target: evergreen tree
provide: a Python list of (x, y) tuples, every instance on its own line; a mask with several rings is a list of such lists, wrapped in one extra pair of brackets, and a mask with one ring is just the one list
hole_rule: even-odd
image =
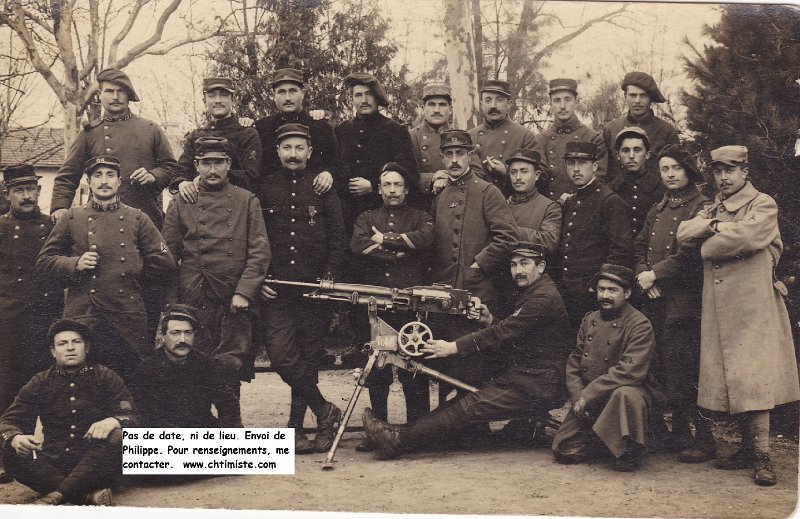
[(800, 122), (800, 10), (793, 6), (726, 5), (722, 7), (722, 18), (716, 26), (705, 26), (705, 33), (717, 43), (700, 51), (693, 48), (695, 55), (684, 60), (687, 73), (697, 83), (692, 91), (684, 91), (681, 96), (687, 108), (688, 128), (697, 134), (695, 144), (702, 157), (708, 159), (710, 150), (723, 145), (740, 144), (749, 148), (750, 176), (755, 186), (775, 198), (780, 208), (781, 230), (784, 240), (796, 248), (800, 238), (800, 162), (794, 155), (794, 146)]
[(240, 95), (237, 99), (237, 114), (255, 119), (268, 115), (275, 110), (269, 82), (274, 70), (291, 66), (306, 71), (306, 108), (324, 109), (333, 115), (335, 121), (350, 117), (352, 111), (347, 94), (342, 87), (342, 79), (350, 72), (361, 71), (373, 74), (383, 83), (390, 98), (389, 115), (403, 121), (410, 121), (414, 114), (411, 89), (405, 84), (406, 69), (394, 72), (388, 65), (397, 52), (397, 46), (386, 38), (388, 24), (379, 11), (376, 2), (368, 0), (344, 0), (334, 4), (329, 0), (266, 0), (259, 4), (259, 12), (249, 34), (242, 36), (222, 38), (208, 56), (214, 64), (214, 72), (232, 78), (239, 86)]

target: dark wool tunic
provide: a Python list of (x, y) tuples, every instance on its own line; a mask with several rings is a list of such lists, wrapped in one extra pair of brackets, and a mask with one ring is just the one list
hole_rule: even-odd
[(620, 173), (609, 182), (608, 186), (621, 197), (628, 205), (630, 211), (632, 232), (634, 237), (638, 235), (644, 225), (646, 216), (655, 203), (659, 202), (667, 190), (661, 181), (660, 174), (657, 170), (645, 169), (642, 174), (625, 172)]

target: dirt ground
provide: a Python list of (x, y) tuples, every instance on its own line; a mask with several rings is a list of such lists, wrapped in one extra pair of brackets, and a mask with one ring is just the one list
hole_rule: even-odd
[[(610, 461), (600, 460), (577, 466), (557, 465), (547, 447), (486, 444), (472, 448), (410, 454), (393, 461), (377, 461), (372, 454), (354, 451), (363, 436), (361, 432), (346, 433), (336, 459), (335, 471), (321, 471), (324, 455), (297, 456), (295, 476), (225, 476), (180, 485), (153, 487), (126, 482), (115, 495), (116, 506), (143, 507), (208, 508), (398, 513), (479, 514), (632, 517), (782, 518), (792, 514), (798, 498), (798, 447), (795, 441), (772, 437), (772, 457), (780, 483), (770, 489), (753, 485), (750, 471), (718, 471), (708, 463), (690, 466), (676, 462), (673, 454), (648, 454), (636, 473), (619, 473), (612, 470)], [(242, 385), (243, 418), (246, 426), (261, 427), (283, 426), (287, 422), (289, 391), (276, 374), (260, 373), (253, 383)], [(326, 397), (344, 408), (352, 391), (352, 375), (346, 371), (321, 372), (321, 388)], [(0, 503), (13, 504), (31, 503), (35, 493), (16, 483), (0, 486)], [(401, 388), (395, 383), (390, 400), (390, 421), (404, 421)], [(361, 410), (369, 404), (365, 391), (358, 403), (351, 425), (361, 425)], [(722, 456), (734, 451), (734, 444), (720, 442)], [(313, 426), (310, 412), (305, 425)], [(493, 430), (503, 425), (495, 422)]]

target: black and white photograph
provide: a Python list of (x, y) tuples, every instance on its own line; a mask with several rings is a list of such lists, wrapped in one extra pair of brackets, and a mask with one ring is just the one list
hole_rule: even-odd
[(0, 0), (0, 513), (4, 517), (283, 517), (379, 517), (456, 516), (734, 518), (781, 519), (796, 514), (800, 425), (800, 15), (798, 3), (547, 0)]

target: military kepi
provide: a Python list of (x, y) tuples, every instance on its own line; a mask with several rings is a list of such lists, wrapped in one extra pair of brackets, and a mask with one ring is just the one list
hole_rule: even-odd
[(590, 287), (595, 288), (600, 279), (604, 279), (609, 280), (621, 286), (626, 290), (630, 288), (633, 275), (633, 271), (629, 268), (623, 266), (606, 263), (602, 265), (600, 271), (595, 275), (590, 284)]
[(554, 79), (549, 82), (549, 96), (559, 91), (567, 91), (571, 92), (575, 95), (578, 96), (577, 88), (577, 84), (576, 80), (567, 78), (557, 78), (559, 79)]
[(541, 156), (538, 151), (522, 148), (514, 150), (509, 158), (505, 160), (505, 164), (508, 165), (515, 161), (522, 161), (527, 162), (535, 166), (541, 166)]
[(54, 322), (48, 329), (48, 340), (50, 347), (54, 346), (53, 341), (56, 334), (66, 331), (71, 331), (80, 334), (86, 343), (91, 342), (92, 337), (92, 333), (89, 327), (75, 320), (66, 318), (62, 318)]
[(297, 84), (302, 88), (304, 87), (303, 76), (302, 72), (300, 70), (293, 68), (284, 68), (275, 71), (272, 77), (270, 85), (273, 89), (279, 84), (285, 82), (291, 82)]
[(651, 147), (649, 139), (645, 130), (639, 127), (626, 127), (619, 131), (615, 137), (615, 148), (617, 151), (621, 147), (622, 141), (626, 138), (637, 138), (642, 140), (647, 150)]
[(305, 138), (310, 140), (310, 132), (308, 127), (302, 124), (296, 123), (290, 123), (280, 126), (276, 131), (276, 140), (279, 142), (288, 137), (296, 136)]
[(739, 165), (748, 162), (748, 150), (745, 146), (737, 145), (729, 145), (717, 148), (711, 151), (711, 164), (718, 163), (722, 163), (731, 166)]
[(563, 157), (564, 159), (571, 158), (580, 158), (593, 160), (597, 160), (597, 147), (593, 142), (577, 141), (568, 141), (566, 145), (565, 153)]
[(162, 319), (163, 321), (176, 320), (182, 320), (187, 321), (193, 324), (193, 326), (197, 326), (198, 322), (197, 315), (197, 309), (194, 307), (186, 304), (170, 303), (165, 306)]
[(201, 137), (195, 141), (195, 159), (212, 158), (221, 158), (225, 159), (229, 158), (229, 142), (227, 139), (215, 137)]
[(112, 82), (125, 88), (128, 92), (129, 101), (136, 102), (140, 101), (140, 99), (133, 88), (131, 80), (125, 73), (118, 69), (106, 69), (97, 74), (97, 79), (98, 83), (105, 82)]
[(84, 172), (87, 174), (91, 174), (98, 166), (104, 166), (112, 168), (119, 172), (121, 168), (119, 159), (117, 157), (110, 155), (99, 155), (89, 159), (86, 163)]
[(622, 91), (626, 91), (627, 86), (631, 85), (636, 86), (646, 91), (650, 97), (652, 103), (662, 103), (667, 101), (660, 91), (653, 77), (646, 73), (637, 71), (634, 71), (626, 74), (621, 84)]
[(424, 86), (422, 96), (423, 101), (433, 97), (442, 97), (447, 99), (452, 102), (452, 98), (451, 91), (450, 87), (443, 83), (431, 83)]
[(525, 241), (521, 241), (511, 245), (511, 255), (518, 255), (529, 258), (539, 260), (545, 258), (545, 252), (544, 248), (541, 244)]
[(445, 131), (440, 134), (441, 141), (440, 144), (440, 149), (444, 149), (453, 147), (470, 148), (470, 150), (473, 146), (472, 140), (470, 134), (464, 130), (455, 129), (451, 130)]
[(510, 84), (506, 81), (499, 80), (495, 79), (491, 79), (485, 81), (485, 82), (479, 92), (490, 92), (499, 93), (511, 98), (510, 89)]
[(36, 183), (41, 176), (36, 175), (34, 166), (30, 164), (19, 164), (9, 166), (2, 170), (3, 174), (3, 182), (7, 188), (17, 184), (33, 182)]
[(231, 93), (235, 93), (235, 88), (233, 82), (230, 78), (216, 77), (209, 78), (205, 78), (203, 81), (203, 92), (208, 92), (213, 89), (222, 89), (227, 91)]

